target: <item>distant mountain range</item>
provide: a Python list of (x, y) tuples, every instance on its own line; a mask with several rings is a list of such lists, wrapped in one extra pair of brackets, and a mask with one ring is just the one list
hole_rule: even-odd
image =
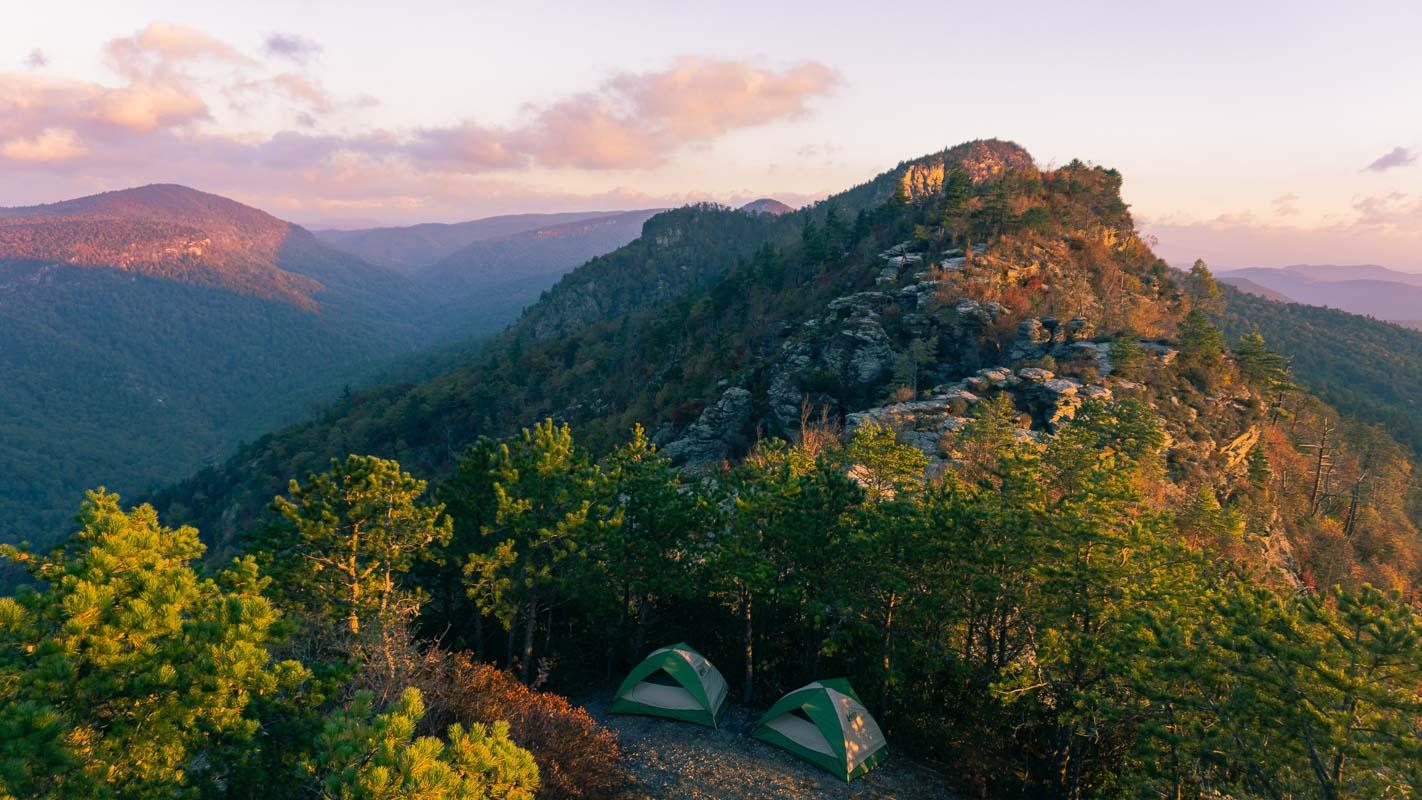
[(317, 238), (335, 248), (357, 256), (368, 262), (409, 274), (440, 261), (475, 242), (512, 236), (535, 229), (604, 216), (610, 212), (572, 212), (565, 213), (505, 215), (452, 224), (430, 223), (399, 227), (380, 227), (356, 230), (314, 230)]
[(511, 321), (563, 274), (638, 237), (650, 211), (507, 216), (463, 223), (313, 234), (305, 229), (229, 199), (176, 185), (152, 185), (40, 206), (0, 209), (0, 477), (0, 540), (36, 537), (59, 526), (83, 488), (104, 484), (129, 494), (182, 476), (225, 457), (239, 444), (305, 414), (352, 385), (429, 345), (493, 333)]
[(1282, 268), (1248, 268), (1219, 272), (1219, 279), (1243, 291), (1270, 299), (1329, 307), (1415, 327), (1422, 316), (1422, 274), (1403, 272), (1376, 265), (1337, 266), (1333, 265), (1296, 265)]

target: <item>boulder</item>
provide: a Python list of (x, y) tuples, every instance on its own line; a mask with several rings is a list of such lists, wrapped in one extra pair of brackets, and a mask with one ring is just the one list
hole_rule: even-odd
[(1094, 325), (1083, 317), (1075, 317), (1061, 326), (1061, 341), (1068, 344), (1090, 340), (1095, 334)]
[(865, 423), (872, 422), (894, 429), (903, 443), (910, 444), (932, 457), (944, 455), (941, 447), (944, 434), (961, 429), (969, 420), (959, 414), (961, 398), (934, 398), (926, 400), (906, 402), (877, 407), (848, 415), (845, 420), (845, 432), (849, 435)]
[(895, 358), (891, 340), (876, 319), (859, 317), (849, 321), (833, 335), (820, 354), (820, 361), (840, 376), (843, 387), (856, 392), (865, 392), (876, 388), (891, 377)]
[(1039, 383), (1049, 381), (1054, 378), (1054, 373), (1049, 370), (1033, 367), (1027, 367), (1017, 371), (1017, 376), (1026, 381)]
[(742, 387), (731, 387), (724, 392), (716, 403), (704, 409), (697, 420), (688, 426), (681, 437), (662, 448), (662, 453), (678, 466), (693, 468), (716, 464), (745, 450), (751, 442), (753, 405), (752, 394)]

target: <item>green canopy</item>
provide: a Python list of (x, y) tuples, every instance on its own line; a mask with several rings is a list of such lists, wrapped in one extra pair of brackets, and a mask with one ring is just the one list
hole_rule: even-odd
[(784, 696), (759, 720), (751, 736), (783, 748), (847, 781), (861, 776), (877, 765), (887, 754), (885, 739), (878, 725), (846, 679), (828, 679), (811, 683)]
[(728, 688), (723, 676), (705, 657), (683, 642), (653, 651), (632, 670), (619, 688), (609, 709), (611, 713), (638, 714), (664, 717), (716, 727), (729, 705)]

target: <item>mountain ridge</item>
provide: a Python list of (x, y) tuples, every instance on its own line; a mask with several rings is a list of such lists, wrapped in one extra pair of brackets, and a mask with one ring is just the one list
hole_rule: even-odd
[(411, 274), (445, 259), (476, 241), (503, 238), (545, 227), (627, 212), (615, 211), (587, 211), (501, 215), (455, 223), (423, 223), (407, 226), (389, 226), (340, 230), (330, 229), (312, 231), (316, 238), (337, 249), (358, 256), (371, 263)]
[(1280, 268), (1247, 268), (1222, 271), (1219, 276), (1221, 281), (1234, 284), (1242, 280), (1276, 293), (1294, 302), (1334, 308), (1390, 321), (1416, 319), (1417, 309), (1422, 308), (1422, 274), (1409, 273), (1375, 265), (1337, 266), (1333, 265), (1293, 265)]

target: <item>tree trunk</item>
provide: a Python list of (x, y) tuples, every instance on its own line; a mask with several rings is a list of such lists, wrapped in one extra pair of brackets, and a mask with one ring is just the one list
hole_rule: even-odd
[(891, 591), (889, 597), (882, 644), (882, 663), (883, 673), (881, 684), (878, 715), (882, 721), (888, 706), (892, 669), (891, 649), (893, 640), (893, 622), (897, 599), (897, 591)]
[(1310, 516), (1316, 517), (1321, 507), (1323, 474), (1326, 458), (1328, 438), (1331, 431), (1326, 422), (1322, 424), (1315, 467), (1315, 471), (1310, 498)]
[(742, 609), (744, 628), (744, 656), (745, 660), (741, 703), (749, 706), (753, 693), (754, 665), (752, 600), (750, 592), (743, 592)]
[(530, 682), (535, 633), (537, 625), (537, 612), (538, 606), (536, 592), (530, 599), (526, 613), (521, 672), (523, 682), (527, 685)]
[(507, 632), (505, 669), (513, 670), (517, 621), (516, 617), (510, 620)]
[(476, 610), (474, 618), (474, 626), (475, 648), (476, 656), (480, 662), (485, 661), (485, 652), (483, 622), (483, 612)]
[(638, 605), (636, 630), (634, 642), (633, 659), (641, 658), (644, 654), (646, 637), (648, 596), (643, 594), (640, 599)]

